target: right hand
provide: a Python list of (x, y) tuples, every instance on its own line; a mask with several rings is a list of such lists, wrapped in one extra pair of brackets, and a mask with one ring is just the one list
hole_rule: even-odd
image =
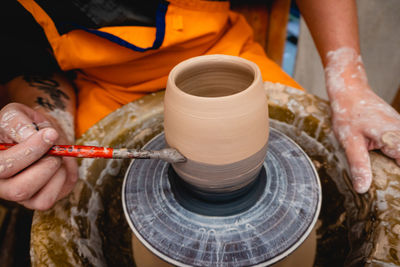
[(393, 158), (400, 166), (400, 115), (390, 105), (380, 98), (373, 92), (368, 84), (367, 76), (360, 56), (357, 51), (352, 48), (347, 47), (343, 47), (337, 50), (329, 52), (326, 59), (327, 62), (325, 70), (327, 87), (332, 109), (332, 127), (340, 143), (345, 150), (350, 169), (353, 186), (356, 192), (362, 194), (368, 191), (372, 182), (372, 173), (370, 160), (368, 151), (379, 149), (389, 157)]
[[(66, 144), (65, 135), (56, 124), (55, 125), (41, 113), (21, 104), (15, 103), (10, 103), (0, 110), (0, 142), (9, 143), (19, 143), (5, 151), (0, 151), (0, 197), (7, 200), (17, 202), (30, 209), (41, 210), (46, 210), (52, 207), (56, 201), (63, 198), (69, 194), (74, 186), (78, 178), (77, 172), (78, 168), (75, 158), (63, 158), (45, 155), (52, 145), (57, 144)], [(37, 130), (35, 125), (40, 129)]]

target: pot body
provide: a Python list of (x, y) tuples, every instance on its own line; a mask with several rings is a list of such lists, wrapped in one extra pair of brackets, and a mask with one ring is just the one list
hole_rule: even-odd
[(177, 149), (187, 158), (187, 162), (173, 164), (173, 168), (182, 179), (199, 190), (210, 192), (229, 192), (237, 190), (252, 182), (257, 176), (262, 166), (266, 153), (269, 129), (267, 100), (260, 71), (256, 64), (243, 58), (224, 55), (206, 55), (192, 58), (182, 62), (173, 68), (169, 75), (164, 101), (164, 126), (166, 142), (169, 146)]

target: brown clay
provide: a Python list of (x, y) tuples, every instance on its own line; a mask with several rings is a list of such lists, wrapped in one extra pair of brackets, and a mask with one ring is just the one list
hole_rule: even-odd
[(192, 58), (177, 65), (169, 74), (164, 102), (164, 125), (166, 141), (169, 146), (175, 148), (187, 158), (187, 163), (173, 164), (175, 171), (186, 181), (201, 189), (208, 191), (232, 191), (247, 184), (256, 177), (266, 153), (266, 146), (268, 139), (268, 108), (260, 71), (257, 65), (247, 60), (238, 57), (222, 55), (209, 55)]

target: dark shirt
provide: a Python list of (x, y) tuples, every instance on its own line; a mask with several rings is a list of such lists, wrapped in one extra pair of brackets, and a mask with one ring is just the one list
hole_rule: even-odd
[(52, 56), (50, 47), (41, 27), (36, 22), (30, 14), (15, 0), (3, 0), (3, 6), (0, 18), (1, 31), (0, 38), (1, 46), (0, 53), (0, 57), (2, 68), (0, 76), (0, 83), (5, 83), (17, 76), (29, 73), (43, 73), (52, 72), (58, 69), (58, 65)]
[[(2, 46), (0, 52), (0, 59), (3, 66), (0, 76), (0, 83), (5, 83), (18, 76), (26, 74), (50, 74), (60, 70), (58, 65), (52, 54), (52, 50), (42, 29), (34, 19), (30, 13), (20, 4), (15, 0), (2, 0), (2, 13), (0, 17), (1, 28), (0, 41)], [(143, 26), (154, 27), (156, 23), (156, 10), (161, 0), (55, 0), (51, 1), (47, 0), (36, 0), (35, 2), (42, 7), (54, 22), (59, 33), (63, 34), (77, 28), (97, 29), (106, 26)], [(214, 1), (224, 1), (222, 0), (211, 0)]]
[[(15, 0), (3, 0), (2, 7), (3, 13), (0, 17), (1, 28), (0, 41), (2, 45), (0, 52), (0, 57), (3, 67), (0, 76), (0, 83), (5, 83), (20, 75), (29, 74), (49, 74), (59, 70), (58, 65), (53, 56), (51, 48), (47, 40), (43, 30), (28, 11)], [(105, 26), (146, 26), (153, 27), (155, 24), (155, 14), (159, 1), (155, 0), (79, 0), (57, 1), (36, 0), (36, 3), (40, 5), (54, 21), (59, 33), (63, 34), (79, 27), (95, 29)]]

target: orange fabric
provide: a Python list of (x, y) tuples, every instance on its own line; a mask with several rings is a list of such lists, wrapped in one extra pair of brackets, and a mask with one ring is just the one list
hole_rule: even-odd
[[(136, 52), (105, 39), (81, 30), (74, 30), (66, 34), (59, 35), (50, 17), (32, 0), (18, 0), (29, 11), (43, 28), (60, 66), (64, 70), (79, 69), (75, 83), (79, 90), (76, 123), (76, 133), (78, 137), (103, 117), (123, 105), (139, 98), (149, 93), (164, 89), (169, 71), (178, 63), (191, 57), (208, 54), (225, 54), (243, 57), (256, 63), (260, 67), (264, 81), (279, 82), (296, 88), (303, 89), (276, 64), (266, 56), (262, 47), (253, 41), (252, 31), (242, 15), (229, 11), (229, 2), (193, 0), (170, 0), (166, 17), (166, 25), (164, 41), (159, 49), (142, 52)], [(120, 26), (118, 27), (104, 27), (99, 30), (113, 34), (140, 47), (150, 47), (155, 39), (155, 28), (148, 27)]]

